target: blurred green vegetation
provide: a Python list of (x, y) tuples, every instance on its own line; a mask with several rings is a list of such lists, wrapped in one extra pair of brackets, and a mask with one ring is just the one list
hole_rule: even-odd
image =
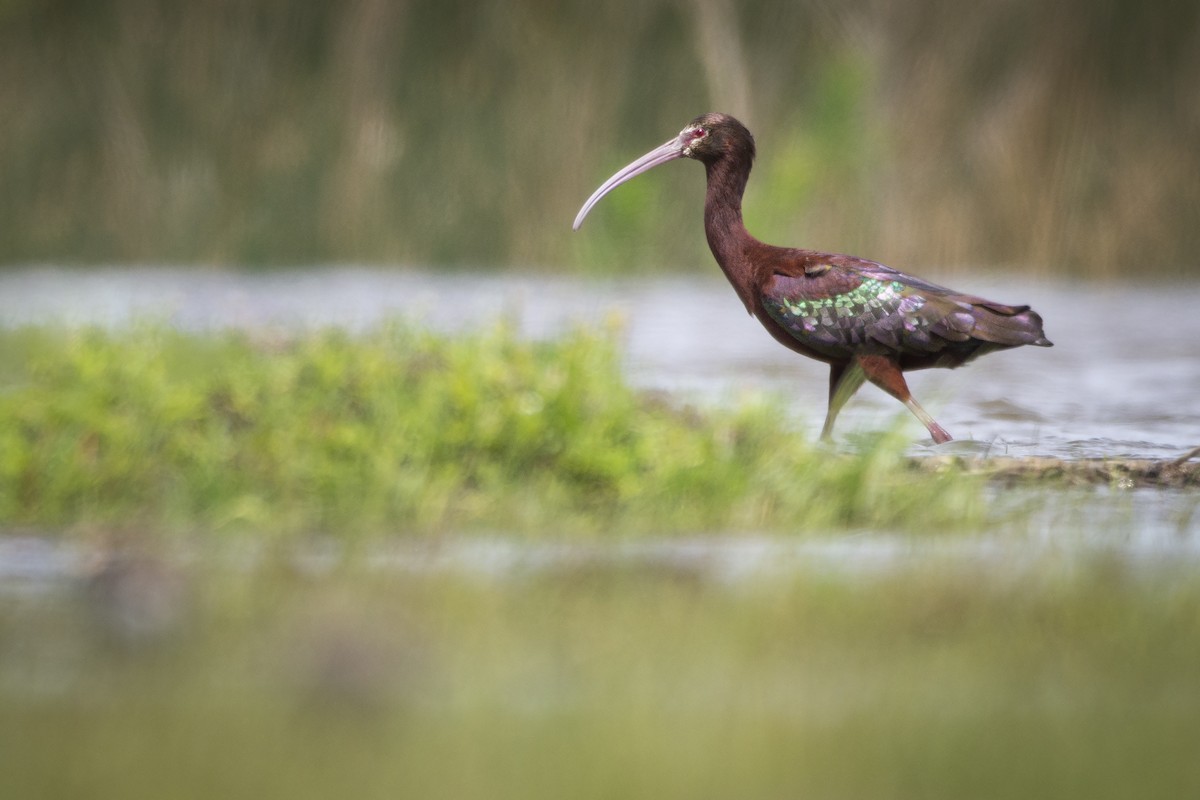
[(1016, 265), (1054, 275), (1172, 272), (1193, 267), (1200, 244), (1200, 94), (1200, 4), (1191, 1), (990, 0), (968, 4), (931, 0), (749, 0), (470, 3), (462, 0), (360, 0), (340, 4), (150, 0), (4, 0), (0, 6), (0, 263), (145, 261), (237, 265), (359, 261), (477, 266), (517, 265), (611, 271), (709, 264), (699, 228), (703, 173), (696, 165), (673, 165), (608, 197), (580, 235), (568, 231), (573, 212), (602, 179), (706, 110), (741, 115), (758, 137), (761, 158), (745, 204), (749, 228), (768, 241), (859, 253), (898, 266)]
[(685, 567), (601, 561), (488, 579), (375, 569), (338, 562), (317, 573), (283, 557), (230, 567), (125, 555), (80, 576), (73, 591), (31, 599), (0, 593), (0, 790), (7, 797), (211, 798), (216, 797), (692, 798), (703, 797), (1069, 798), (1194, 797), (1200, 789), (1195, 743), (1200, 737), (1200, 582), (1190, 564), (1132, 569), (1102, 555), (1041, 558), (1018, 567), (988, 559), (925, 558), (923, 563), (847, 574), (802, 568), (728, 585)]
[(77, 530), (253, 531), (254, 535), (326, 533), (340, 537), (488, 529), (535, 536), (596, 532), (610, 535), (717, 530), (819, 530), (850, 525), (884, 529), (959, 530), (977, 524), (982, 502), (978, 482), (953, 471), (926, 475), (905, 464), (902, 438), (885, 436), (853, 456), (816, 448), (790, 427), (781, 403), (746, 401), (733, 410), (683, 410), (630, 389), (622, 376), (613, 337), (581, 330), (550, 342), (522, 342), (506, 324), (465, 336), (441, 337), (398, 322), (359, 337), (335, 329), (289, 335), (189, 334), (150, 324), (118, 331), (23, 328), (0, 336), (0, 525)]

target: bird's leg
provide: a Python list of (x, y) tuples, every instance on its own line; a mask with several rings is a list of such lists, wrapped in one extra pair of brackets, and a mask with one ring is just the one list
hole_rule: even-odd
[(856, 362), (848, 362), (834, 363), (830, 364), (829, 389), (829, 402), (827, 414), (821, 435), (822, 441), (831, 439), (834, 422), (843, 406), (864, 382), (866, 376), (861, 366)]
[(881, 355), (857, 355), (856, 361), (868, 380), (905, 404), (909, 409), (927, 428), (935, 443), (940, 444), (953, 439), (920, 405), (912, 396), (908, 388), (901, 369), (894, 359)]

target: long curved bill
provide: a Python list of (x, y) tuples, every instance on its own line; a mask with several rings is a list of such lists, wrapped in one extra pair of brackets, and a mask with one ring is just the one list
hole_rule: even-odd
[(588, 199), (583, 205), (573, 223), (573, 230), (578, 230), (589, 212), (604, 196), (621, 184), (661, 164), (683, 157), (683, 145), (680, 137), (676, 137), (651, 151), (624, 167), (602, 184)]

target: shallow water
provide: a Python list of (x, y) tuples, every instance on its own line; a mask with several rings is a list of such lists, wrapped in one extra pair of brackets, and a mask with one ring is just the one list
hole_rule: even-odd
[[(722, 402), (746, 391), (774, 390), (790, 398), (798, 423), (817, 433), (826, 404), (826, 368), (779, 347), (746, 313), (719, 274), (601, 280), (538, 274), (435, 272), (344, 267), (248, 273), (154, 267), (89, 269), (40, 268), (0, 272), (0, 325), (52, 322), (117, 326), (139, 318), (163, 319), (187, 330), (337, 325), (359, 330), (395, 315), (414, 317), (435, 328), (452, 332), (508, 316), (529, 336), (550, 335), (574, 323), (596, 323), (615, 315), (622, 320), (629, 378), (638, 385), (700, 402)], [(989, 355), (961, 370), (911, 373), (913, 393), (958, 440), (946, 448), (994, 454), (1059, 457), (1170, 458), (1200, 443), (1200, 287), (1042, 284), (990, 275), (950, 279), (950, 285), (1004, 302), (1028, 303), (1042, 314), (1054, 349), (1028, 348)], [(919, 452), (932, 447), (921, 426), (890, 398), (868, 385), (848, 404), (838, 422), (838, 434), (885, 427), (903, 419)]]

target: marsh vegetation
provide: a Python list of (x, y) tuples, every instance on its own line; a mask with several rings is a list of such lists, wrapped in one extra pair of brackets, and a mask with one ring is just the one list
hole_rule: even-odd
[(83, 4), (16, 1), (0, 9), (0, 117), (8, 122), (0, 144), (0, 262), (178, 262), (232, 265), (367, 261), (376, 263), (550, 266), (605, 272), (708, 265), (699, 219), (701, 170), (680, 167), (618, 193), (583, 243), (565, 236), (572, 212), (600, 179), (707, 110), (741, 117), (759, 139), (761, 157), (746, 201), (747, 223), (763, 240), (856, 254), (915, 270), (1004, 263), (1049, 275), (1175, 274), (1191, 269), (1199, 250), (1197, 161), (1200, 6), (1193, 2), (995, 0), (962, 6), (940, 2), (754, 2), (646, 0), (553, 4), (529, 2), (482, 7), (462, 0), (364, 1), (328, 6), (271, 0), (234, 4), (126, 0)]
[(149, 324), (118, 332), (26, 328), (3, 334), (6, 388), (1, 397), (0, 521), (45, 529), (106, 526), (300, 533), (416, 535), (483, 528), (533, 536), (587, 531), (609, 535), (654, 531), (821, 529), (846, 524), (883, 528), (969, 525), (974, 507), (972, 481), (954, 473), (922, 473), (905, 466), (902, 439), (886, 437), (857, 455), (838, 455), (805, 440), (778, 405), (767, 401), (705, 413), (636, 393), (622, 375), (612, 337), (580, 330), (548, 342), (521, 341), (503, 322), (471, 335), (440, 336), (395, 322), (356, 337), (335, 329), (257, 339), (245, 333), (187, 334)]

